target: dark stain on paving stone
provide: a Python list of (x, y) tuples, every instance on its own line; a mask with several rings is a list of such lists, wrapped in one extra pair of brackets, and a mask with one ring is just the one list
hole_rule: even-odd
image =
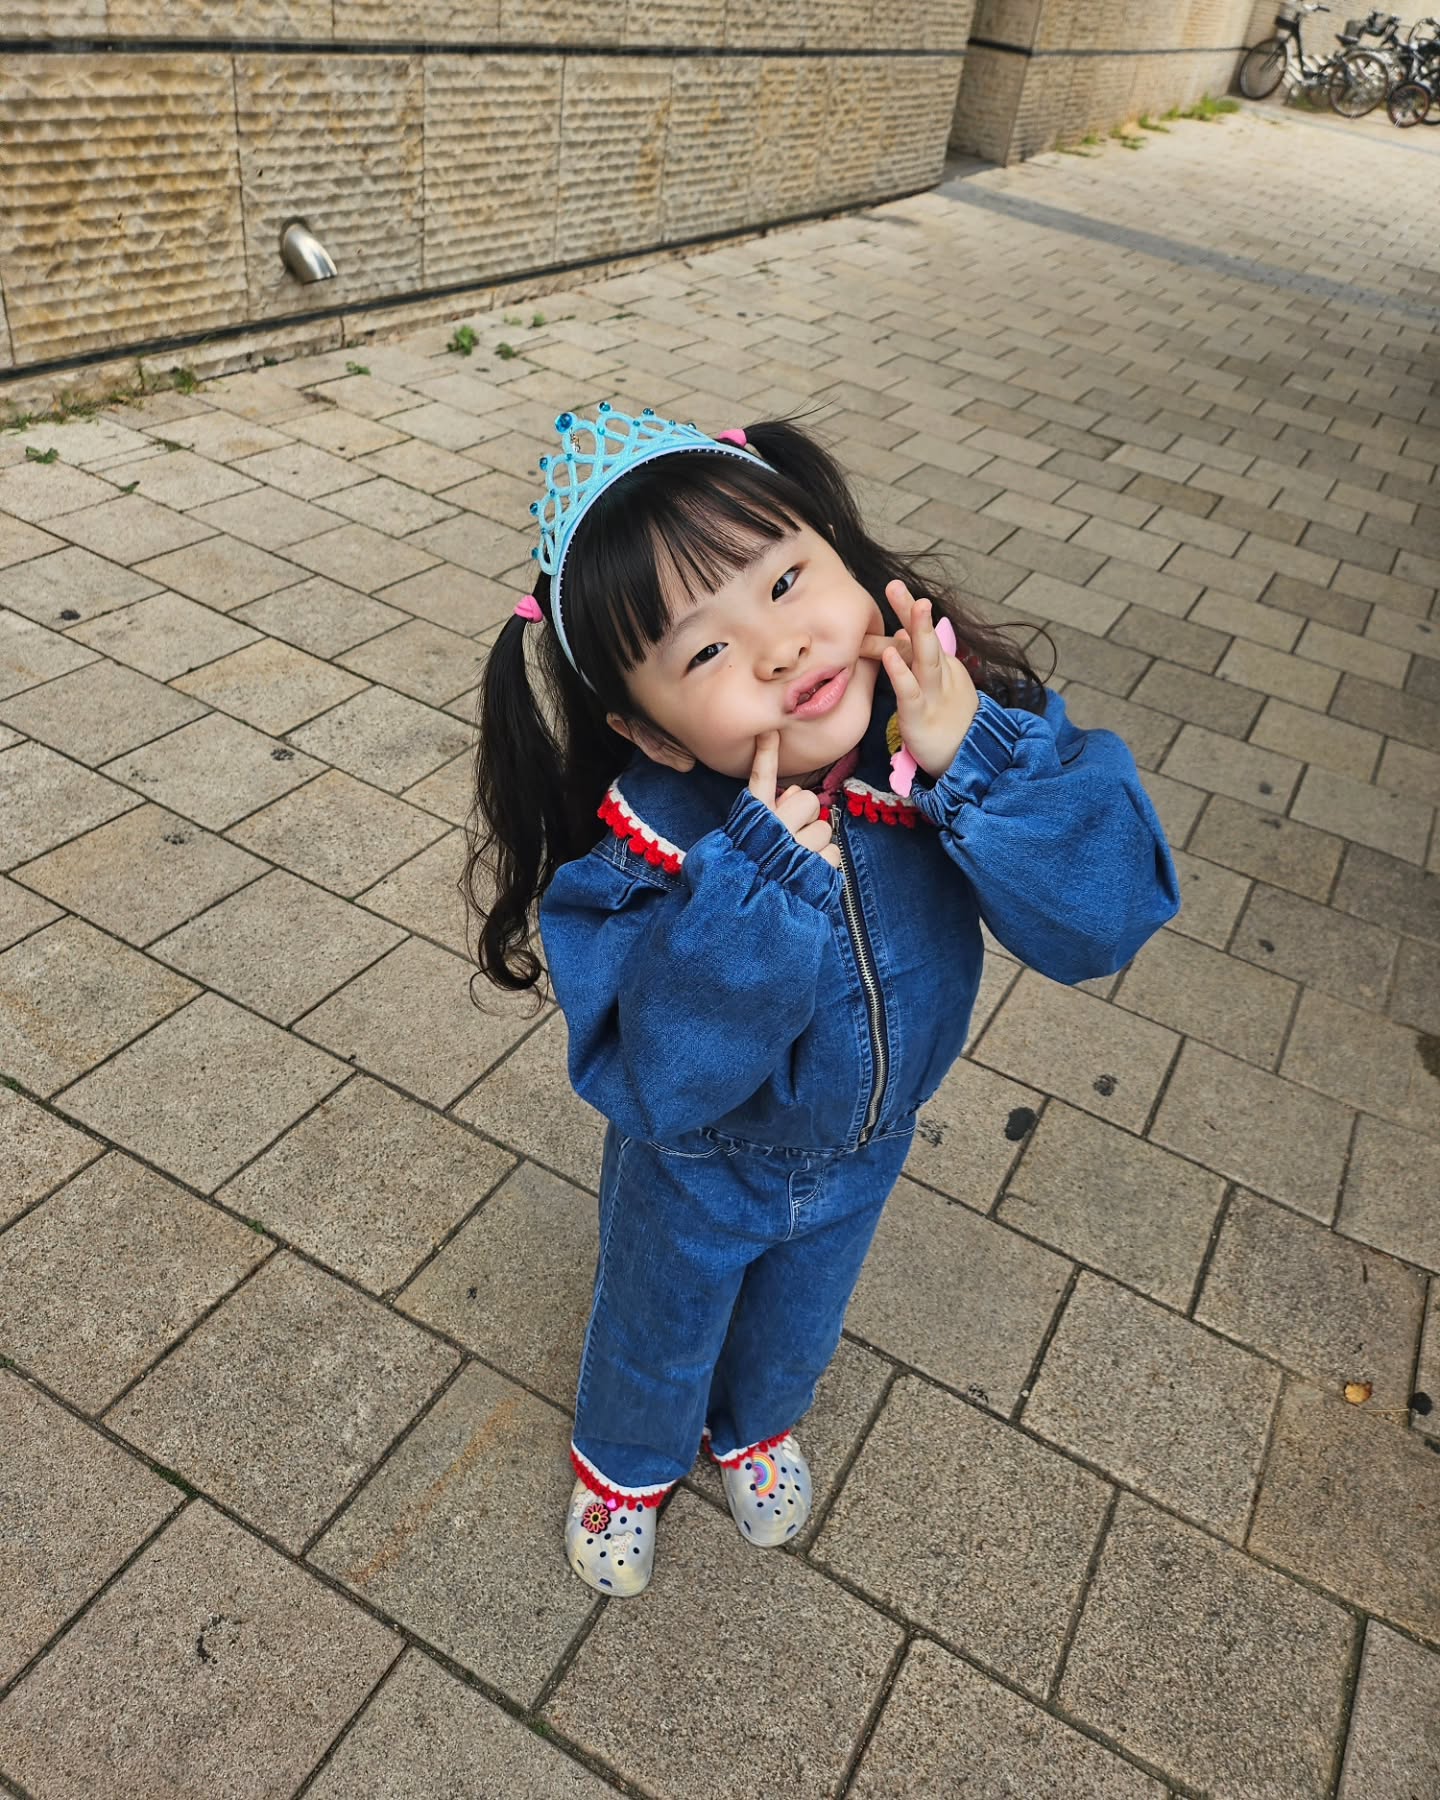
[(1011, 1142), (1019, 1142), (1033, 1129), (1037, 1118), (1035, 1110), (1024, 1105), (1011, 1110), (1004, 1127), (1004, 1137)]
[(1420, 1416), (1428, 1416), (1433, 1408), (1433, 1402), (1430, 1395), (1417, 1389), (1410, 1397), (1409, 1405), (1411, 1410)]
[(1114, 1094), (1118, 1085), (1117, 1077), (1109, 1073), (1099, 1075), (1093, 1083), (1094, 1091), (1103, 1097), (1109, 1097)]
[(271, 751), (272, 760), (283, 761), (293, 760), (295, 752), (291, 749), (281, 747)]
[(944, 1136), (944, 1127), (932, 1120), (922, 1118), (917, 1121), (917, 1134), (928, 1144), (933, 1147), (937, 1147), (942, 1143)]
[(1431, 1076), (1440, 1079), (1440, 1038), (1433, 1034), (1424, 1033), (1417, 1036), (1417, 1050), (1422, 1064)]
[[(218, 1660), (218, 1648), (211, 1644), (207, 1649), (207, 1637), (219, 1627), (228, 1623), (227, 1615), (211, 1615), (210, 1622), (197, 1636), (196, 1646), (197, 1654), (202, 1662), (212, 1662)], [(230, 1639), (234, 1641), (233, 1631)]]

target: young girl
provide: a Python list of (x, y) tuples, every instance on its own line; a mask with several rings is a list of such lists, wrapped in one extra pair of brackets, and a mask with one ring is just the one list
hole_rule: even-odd
[(539, 577), (490, 652), (482, 700), (478, 814), (465, 888), (481, 918), (480, 967), (502, 989), (533, 988), (542, 970), (528, 937), (536, 898), (546, 967), (568, 1025), (572, 1085), (608, 1119), (600, 1178), (600, 1252), (578, 1386), (565, 1556), (580, 1579), (610, 1596), (636, 1595), (651, 1578), (657, 1509), (708, 1440), (736, 1524), (752, 1545), (780, 1545), (806, 1522), (812, 1483), (792, 1432), (831, 1357), (883, 1205), (906, 1159), (917, 1114), (962, 1050), (982, 964), (980, 921), (1031, 967), (1067, 984), (1117, 971), (1179, 905), (1164, 837), (1124, 744), (1110, 732), (1077, 730), (1018, 650), (947, 596), (920, 600), (916, 574), (867, 535), (834, 461), (791, 424), (768, 423), (711, 437), (645, 412), (633, 420), (602, 404), (595, 422), (560, 415), (562, 455), (541, 460)]

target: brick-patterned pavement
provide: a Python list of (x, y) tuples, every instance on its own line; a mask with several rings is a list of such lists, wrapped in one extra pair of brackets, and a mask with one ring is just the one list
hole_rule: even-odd
[[(632, 273), (476, 323), (475, 355), (447, 354), (447, 326), (0, 438), (0, 1789), (42, 1800), (731, 1794), (1395, 1800), (1440, 1794), (1440, 1385), (1440, 638), (1439, 147), (1425, 134), (1253, 115), (963, 179), (924, 197)], [(487, 644), (526, 583), (528, 479), (557, 409), (609, 395), (720, 426), (807, 408), (900, 545), (948, 554), (997, 619), (1049, 626), (1072, 713), (1131, 742), (1177, 851), (1186, 908), (1120, 977), (1073, 992), (992, 957), (969, 1052), (927, 1111), (804, 1438), (817, 1470), (817, 1520), (793, 1553), (755, 1554), (700, 1471), (667, 1512), (655, 1585), (639, 1602), (598, 1602), (560, 1558), (568, 1411), (592, 1264), (599, 1121), (567, 1093), (558, 1016), (469, 1003), (457, 893), (474, 689)]]

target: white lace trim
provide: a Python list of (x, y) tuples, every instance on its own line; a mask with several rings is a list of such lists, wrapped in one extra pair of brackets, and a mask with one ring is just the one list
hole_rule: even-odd
[(645, 1487), (628, 1487), (613, 1481), (580, 1452), (572, 1440), (570, 1448), (573, 1456), (595, 1479), (601, 1486), (618, 1495), (639, 1499), (666, 1492), (677, 1484), (673, 1481), (652, 1484)]

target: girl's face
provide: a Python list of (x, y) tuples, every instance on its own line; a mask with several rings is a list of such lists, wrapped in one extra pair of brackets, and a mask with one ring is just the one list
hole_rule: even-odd
[(640, 726), (609, 714), (609, 723), (655, 760), (683, 770), (697, 761), (720, 773), (744, 781), (751, 773), (758, 736), (779, 730), (779, 775), (793, 778), (823, 770), (858, 744), (869, 722), (879, 664), (860, 655), (864, 637), (884, 631), (881, 610), (824, 538), (804, 525), (780, 541), (764, 544), (754, 561), (713, 593), (673, 595), (670, 632), (629, 676), (630, 695), (639, 709), (684, 750), (680, 753)]

